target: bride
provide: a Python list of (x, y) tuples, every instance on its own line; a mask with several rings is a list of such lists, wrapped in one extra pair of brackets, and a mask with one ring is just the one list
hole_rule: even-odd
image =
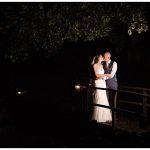
[[(106, 88), (106, 85), (105, 78), (111, 76), (108, 74), (104, 74), (104, 71), (102, 63), (103, 59), (102, 55), (101, 54), (95, 57), (93, 67), (96, 78), (95, 81), (95, 87)], [(92, 116), (92, 120), (96, 120), (98, 122), (108, 122), (112, 121), (111, 110), (107, 108), (102, 107), (94, 106), (94, 108)], [(93, 100), (94, 104), (99, 104), (107, 106), (109, 106), (109, 104), (108, 99), (106, 94), (106, 90), (104, 90), (96, 89), (94, 94), (94, 98)]]

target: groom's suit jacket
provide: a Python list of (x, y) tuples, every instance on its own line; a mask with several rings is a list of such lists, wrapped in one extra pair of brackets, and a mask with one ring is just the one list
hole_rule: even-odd
[[(106, 81), (106, 84), (107, 88), (114, 89), (112, 90), (117, 90), (118, 89), (118, 85), (117, 81), (116, 72), (115, 74), (112, 78), (108, 78)], [(105, 62), (103, 63), (105, 74), (111, 74), (113, 66), (114, 61), (111, 61), (108, 65), (108, 67)]]

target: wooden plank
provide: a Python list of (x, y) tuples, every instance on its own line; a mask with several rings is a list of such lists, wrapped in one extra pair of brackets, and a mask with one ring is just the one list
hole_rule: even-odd
[[(147, 106), (146, 108), (147, 104), (147, 97), (143, 97), (143, 115), (147, 116)], [(145, 90), (143, 90), (143, 94), (147, 94), (147, 91)]]
[[(142, 106), (144, 104), (135, 102), (129, 101), (127, 101), (119, 100), (118, 103), (124, 103), (133, 105), (137, 105)], [(150, 107), (150, 104), (147, 104), (146, 107)]]
[(143, 93), (143, 90), (148, 91), (150, 91), (150, 88), (146, 88), (133, 86), (120, 85), (119, 84), (119, 88), (124, 88), (136, 90), (141, 90)]

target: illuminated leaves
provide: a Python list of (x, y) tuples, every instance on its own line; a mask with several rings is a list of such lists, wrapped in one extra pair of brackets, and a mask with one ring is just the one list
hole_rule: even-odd
[[(140, 33), (144, 31), (146, 32), (148, 29), (147, 23), (145, 18), (144, 13), (143, 5), (139, 3), (135, 4), (125, 3), (75, 3), (73, 6), (72, 3), (55, 3), (52, 9), (48, 11), (49, 27), (49, 29), (54, 29), (53, 30), (49, 30), (49, 34), (51, 38), (52, 39), (59, 38), (57, 42), (57, 44), (61, 45), (63, 40), (68, 39), (72, 39), (70, 40), (77, 41), (80, 37), (84, 37), (84, 40), (87, 41), (95, 40), (97, 38), (106, 37), (110, 36), (110, 34), (113, 29), (113, 27), (121, 22), (127, 25), (129, 29), (125, 29), (127, 34), (132, 35), (134, 29), (137, 33)], [(55, 44), (54, 42), (54, 46), (56, 46)]]
[(77, 42), (80, 38), (84, 41), (93, 41), (98, 38), (109, 37), (113, 35), (112, 39), (118, 37), (118, 30), (117, 26), (125, 26), (121, 28), (122, 32), (131, 35), (134, 33), (140, 33), (148, 31), (148, 26), (146, 21), (144, 9), (144, 3), (122, 3), (124, 2), (116, 3), (90, 3), (86, 2), (80, 3), (65, 3), (57, 2), (55, 3), (26, 3), (6, 4), (0, 7), (0, 11), (1, 13), (0, 18), (1, 20), (0, 25), (0, 29), (5, 35), (8, 34), (10, 42), (7, 46), (7, 56), (12, 62), (25, 60), (31, 55), (37, 53), (42, 52), (43, 56), (48, 56), (52, 54), (50, 53), (55, 53), (58, 48), (60, 48), (64, 41), (68, 39)]

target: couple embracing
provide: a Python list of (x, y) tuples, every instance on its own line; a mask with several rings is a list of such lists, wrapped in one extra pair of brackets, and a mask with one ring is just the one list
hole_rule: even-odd
[[(117, 90), (118, 86), (116, 75), (117, 68), (117, 64), (116, 62), (111, 60), (111, 56), (110, 52), (105, 52), (104, 55), (100, 54), (94, 57), (92, 64), (95, 76), (95, 80), (94, 81), (95, 87), (104, 88), (108, 88), (113, 90)], [(92, 120), (96, 120), (98, 122), (111, 122), (112, 120), (111, 110), (107, 108), (102, 107), (94, 106), (94, 108), (92, 116)], [(109, 106), (109, 99), (110, 101), (115, 95), (113, 94), (109, 91), (96, 89), (94, 94), (93, 103), (98, 104)], [(111, 101), (110, 102), (112, 103)]]

